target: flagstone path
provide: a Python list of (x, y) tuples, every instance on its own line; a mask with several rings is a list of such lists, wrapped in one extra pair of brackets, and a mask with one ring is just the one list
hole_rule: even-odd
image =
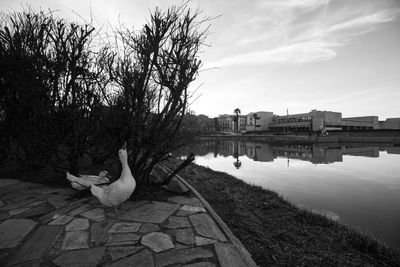
[(216, 218), (215, 213), (203, 199), (192, 192), (189, 196), (176, 196), (168, 198), (168, 201), (127, 201), (123, 210), (116, 216), (110, 208), (103, 206), (92, 196), (76, 198), (77, 191), (66, 188), (52, 188), (37, 184), (8, 179), (0, 179), (0, 266), (150, 266), (183, 266), (200, 267), (223, 266), (256, 266), (253, 260), (246, 255), (247, 252), (227, 228)]

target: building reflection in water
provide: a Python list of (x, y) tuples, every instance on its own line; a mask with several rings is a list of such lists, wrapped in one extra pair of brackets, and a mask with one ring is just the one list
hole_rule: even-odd
[(400, 154), (400, 147), (391, 145), (387, 146), (378, 145), (350, 144), (321, 143), (313, 144), (300, 144), (270, 143), (234, 140), (217, 140), (213, 141), (205, 141), (192, 144), (177, 151), (176, 154), (185, 155), (192, 152), (199, 156), (204, 156), (212, 152), (216, 158), (219, 155), (224, 157), (233, 156), (234, 160), (233, 165), (238, 169), (242, 166), (242, 162), (240, 161), (240, 157), (246, 157), (255, 161), (266, 162), (271, 162), (278, 158), (287, 158), (289, 166), (290, 159), (294, 159), (308, 161), (314, 164), (327, 164), (343, 161), (343, 155), (349, 155), (367, 157), (379, 157), (379, 151), (386, 151), (390, 154)]

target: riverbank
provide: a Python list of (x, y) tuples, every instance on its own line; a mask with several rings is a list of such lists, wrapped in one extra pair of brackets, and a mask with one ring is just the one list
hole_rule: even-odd
[[(339, 266), (363, 266), (367, 265), (394, 266), (400, 265), (400, 254), (399, 250), (391, 248), (342, 224), (333, 221), (323, 216), (300, 209), (284, 199), (276, 193), (257, 186), (249, 185), (234, 177), (222, 172), (217, 172), (201, 166), (191, 164), (181, 171), (180, 175), (196, 188), (205, 199), (210, 203), (217, 213), (246, 247), (259, 266), (278, 265), (314, 266), (318, 265)], [(171, 161), (167, 165), (172, 166), (177, 162)]]

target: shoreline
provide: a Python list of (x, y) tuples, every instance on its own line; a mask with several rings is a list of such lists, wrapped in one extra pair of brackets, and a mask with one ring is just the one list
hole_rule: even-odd
[(384, 143), (391, 144), (400, 145), (400, 134), (389, 136), (353, 136), (343, 135), (345, 136), (337, 135), (320, 136), (310, 135), (285, 135), (263, 134), (230, 135), (225, 135), (220, 134), (216, 135), (208, 135), (198, 136), (194, 138), (199, 141), (210, 140), (236, 140), (251, 141), (274, 142), (284, 142), (307, 143), (344, 143), (348, 142), (359, 143)]
[[(254, 185), (250, 185), (226, 173), (216, 171), (194, 164), (190, 164), (179, 173), (190, 184), (197, 189), (202, 196), (207, 200), (222, 219), (240, 240), (251, 254), (253, 258), (260, 266), (269, 265), (342, 265), (351, 266), (368, 265), (393, 266), (400, 265), (400, 249), (389, 247), (380, 241), (359, 232), (355, 229), (326, 217), (298, 207), (286, 200), (275, 192)], [(165, 164), (171, 168), (176, 164), (177, 160), (171, 160)]]

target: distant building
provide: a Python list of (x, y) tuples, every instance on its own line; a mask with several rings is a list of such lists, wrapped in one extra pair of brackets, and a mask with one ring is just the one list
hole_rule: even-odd
[(273, 112), (260, 111), (258, 112), (253, 112), (246, 115), (246, 131), (268, 131), (270, 127), (270, 125), (273, 119)]
[(220, 132), (233, 132), (232, 126), (233, 120), (233, 115), (223, 114), (225, 115), (219, 115), (217, 118), (218, 123), (218, 127), (217, 127)]
[[(218, 127), (220, 132), (226, 132), (235, 133), (236, 131), (236, 126), (235, 118), (236, 120), (236, 115), (235, 115), (223, 114), (225, 115), (221, 115), (216, 118), (218, 122)], [(246, 116), (244, 115), (239, 115), (238, 118), (238, 131), (239, 133), (246, 130)]]
[[(246, 131), (246, 116), (244, 115), (239, 115), (238, 118), (238, 132), (240, 133), (244, 131)], [(236, 121), (235, 123), (236, 115), (232, 115), (233, 117), (233, 119), (231, 127), (232, 131), (236, 132), (236, 125), (235, 127)]]
[[(372, 116), (350, 117), (342, 118), (342, 113), (330, 111), (320, 111), (315, 109), (307, 113), (280, 115), (275, 115), (271, 112), (264, 111), (252, 112), (246, 115), (239, 115), (239, 120), (238, 131), (241, 132), (245, 131), (250, 132), (270, 131), (283, 132), (316, 132), (324, 129), (328, 131), (335, 130), (362, 130), (385, 129), (400, 129), (400, 118), (389, 118), (385, 121), (379, 121), (377, 116)], [(236, 132), (236, 128), (235, 115), (221, 115), (217, 118), (218, 124), (217, 130), (221, 132)]]
[(270, 129), (274, 131), (318, 131), (324, 128), (328, 130), (340, 130), (341, 126), (342, 116), (340, 112), (324, 111), (312, 110), (311, 112), (299, 114), (294, 114), (279, 116), (274, 116), (271, 124), (270, 125)]
[(378, 116), (365, 116), (361, 117), (354, 117), (342, 118), (342, 130), (364, 129), (379, 129), (379, 125)]
[(379, 121), (379, 128), (382, 129), (400, 129), (400, 118), (388, 118), (384, 121)]

